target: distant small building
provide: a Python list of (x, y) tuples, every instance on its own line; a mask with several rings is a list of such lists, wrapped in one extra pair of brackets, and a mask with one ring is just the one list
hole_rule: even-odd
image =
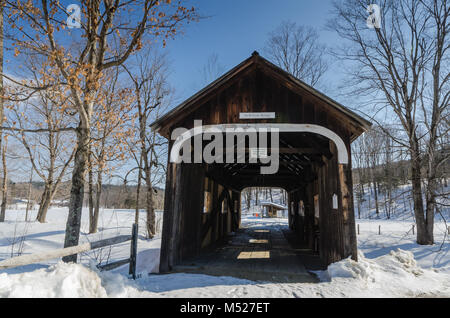
[[(13, 210), (25, 210), (27, 209), (28, 201), (23, 199), (18, 198), (13, 198), (8, 206), (8, 209)], [(33, 209), (35, 202), (34, 201), (30, 201), (30, 209)]]
[(54, 200), (51, 202), (51, 206), (54, 207), (60, 207), (58, 208), (67, 207), (69, 206), (69, 201), (67, 200)]
[(258, 205), (260, 208), (262, 217), (273, 218), (280, 217), (284, 217), (285, 213), (287, 218), (287, 213), (288, 208), (285, 206), (271, 202), (262, 202)]

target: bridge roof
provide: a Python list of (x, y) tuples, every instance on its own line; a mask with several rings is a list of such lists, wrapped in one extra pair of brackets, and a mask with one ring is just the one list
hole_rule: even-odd
[(265, 71), (274, 74), (279, 81), (291, 88), (299, 88), (305, 90), (342, 114), (355, 126), (359, 128), (360, 132), (358, 135), (368, 130), (373, 124), (348, 108), (322, 93), (316, 89), (290, 74), (261, 56), (255, 51), (252, 56), (241, 63), (219, 78), (183, 102), (150, 125), (153, 130), (159, 131), (176, 122), (181, 120), (197, 109), (196, 106), (206, 97), (215, 93), (228, 82), (242, 74), (251, 67), (257, 65), (263, 67)]

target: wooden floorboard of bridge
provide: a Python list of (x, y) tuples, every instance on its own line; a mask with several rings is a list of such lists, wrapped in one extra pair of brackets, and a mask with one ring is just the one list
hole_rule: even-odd
[(228, 276), (257, 281), (262, 281), (286, 283), (314, 283), (319, 280), (309, 271), (323, 268), (317, 255), (302, 247), (295, 239), (295, 235), (289, 230), (287, 226), (273, 225), (269, 223), (262, 223), (261, 226), (242, 228), (225, 242), (211, 251), (191, 260), (185, 262), (175, 268), (173, 272), (204, 274), (216, 276)]

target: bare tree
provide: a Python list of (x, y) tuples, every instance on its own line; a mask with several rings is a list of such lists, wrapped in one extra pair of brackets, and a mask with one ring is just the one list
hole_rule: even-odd
[[(32, 168), (44, 184), (44, 190), (41, 196), (38, 213), (36, 220), (42, 223), (46, 222), (47, 213), (55, 194), (64, 178), (74, 157), (76, 149), (72, 139), (73, 135), (66, 132), (58, 131), (54, 131), (58, 127), (68, 127), (73, 123), (73, 119), (64, 112), (68, 98), (62, 96), (60, 91), (56, 89), (46, 89), (38, 92), (35, 98), (16, 104), (9, 112), (9, 116), (8, 121), (14, 124), (20, 130), (10, 133), (21, 142), (28, 155)], [(26, 129), (44, 129), (45, 132), (38, 134), (26, 132)], [(29, 68), (37, 70), (34, 65)]]
[(32, 207), (31, 199), (32, 195), (32, 191), (33, 175), (34, 170), (32, 167), (30, 170), (30, 177), (28, 186), (27, 203), (25, 217), (25, 222), (28, 222), (29, 218), (29, 212)]
[(207, 61), (206, 63), (201, 70), (201, 76), (203, 80), (203, 85), (207, 85), (219, 78), (224, 72), (224, 67), (220, 64), (219, 59), (219, 55), (216, 53), (214, 53), (209, 56)]
[[(390, 136), (396, 143), (408, 149), (411, 164), (412, 188), (414, 203), (414, 212), (417, 224), (417, 243), (424, 245), (433, 244), (434, 215), (436, 202), (437, 168), (448, 160), (448, 156), (436, 160), (436, 156), (440, 134), (448, 134), (448, 130), (441, 130), (445, 112), (448, 108), (450, 97), (449, 83), (450, 79), (448, 64), (449, 52), (448, 40), (450, 7), (447, 0), (382, 0), (377, 2), (381, 10), (379, 28), (369, 28), (365, 22), (368, 18), (366, 10), (373, 1), (361, 0), (343, 0), (335, 2), (335, 17), (328, 25), (350, 44), (335, 54), (344, 61), (351, 61), (355, 67), (351, 75), (355, 82), (346, 85), (353, 88), (351, 93), (370, 97), (378, 113), (383, 110), (393, 114), (394, 123), (402, 129), (402, 136)], [(423, 179), (425, 183), (425, 203), (422, 189)], [(426, 173), (422, 175), (422, 167), (426, 167)], [(373, 120), (378, 121), (374, 115)]]
[[(43, 1), (37, 2), (5, 1), (9, 11), (8, 20), (12, 27), (16, 27), (15, 47), (17, 55), (25, 48), (33, 53), (45, 57), (50, 65), (54, 66), (54, 72), (42, 75), (45, 79), (43, 86), (33, 82), (27, 86), (40, 90), (53, 86), (64, 86), (72, 101), (73, 115), (78, 117), (79, 123), (77, 129), (77, 150), (75, 154), (68, 218), (66, 228), (65, 247), (78, 245), (84, 196), (85, 176), (87, 168), (92, 120), (97, 91), (106, 70), (122, 65), (137, 51), (143, 48), (146, 35), (161, 39), (165, 42), (167, 38), (173, 37), (183, 21), (192, 20), (195, 10), (186, 8), (181, 1), (161, 1), (151, 0), (129, 1), (111, 0), (82, 2), (80, 11), (83, 15), (80, 27), (75, 34), (66, 29), (65, 19), (70, 15), (62, 8), (59, 1)], [(76, 262), (76, 254), (62, 258), (67, 262)], [(67, 36), (71, 36), (75, 41), (67, 41)]]
[[(126, 140), (132, 136), (132, 129), (125, 124), (132, 119), (130, 114), (133, 98), (132, 94), (130, 90), (119, 86), (118, 82), (120, 74), (119, 68), (110, 70), (104, 78), (104, 82), (101, 89), (97, 93), (104, 96), (97, 99), (103, 101), (94, 107), (94, 124), (92, 128), (89, 159), (88, 189), (89, 213), (89, 233), (95, 233), (97, 232), (103, 186), (103, 175), (112, 171), (123, 163), (125, 159)], [(94, 186), (94, 173), (96, 178)]]
[(354, 182), (357, 188), (357, 191), (355, 197), (357, 201), (358, 218), (361, 219), (361, 206), (364, 201), (365, 189), (364, 185), (367, 181), (365, 172), (367, 167), (366, 164), (367, 163), (366, 156), (367, 153), (365, 147), (366, 144), (364, 138), (361, 137), (352, 143), (352, 154), (355, 171), (353, 175), (355, 179), (358, 178)]
[(325, 54), (326, 50), (324, 45), (319, 42), (319, 33), (312, 27), (298, 25), (294, 22), (283, 22), (277, 29), (271, 32), (264, 51), (276, 64), (297, 78), (302, 80), (315, 87), (328, 69), (328, 64), (325, 58)]
[(7, 148), (8, 140), (8, 136), (3, 134), (2, 138), (4, 138), (3, 144), (3, 148), (1, 150), (1, 156), (3, 172), (2, 177), (2, 184), (1, 188), (2, 200), (0, 208), (0, 222), (5, 222), (8, 193), (8, 169), (6, 159)]
[(250, 210), (252, 197), (252, 193), (251, 188), (248, 188), (244, 190), (243, 193), (245, 199), (247, 210), (248, 211)]
[(376, 175), (376, 168), (380, 165), (381, 159), (381, 155), (383, 144), (383, 135), (378, 127), (374, 127), (363, 135), (364, 149), (366, 153), (365, 157), (367, 161), (367, 166), (370, 172), (370, 177), (373, 188), (374, 197), (376, 213), (378, 219), (380, 214), (379, 201), (379, 184)]
[[(383, 159), (384, 157), (384, 166), (385, 192), (385, 200), (384, 206), (385, 212), (387, 219), (390, 219), (393, 212), (393, 200), (394, 180), (393, 182), (394, 174), (393, 163), (395, 159), (394, 157), (395, 153), (393, 141), (390, 136), (396, 134), (391, 131), (389, 135), (383, 133), (383, 140), (384, 154)], [(386, 129), (390, 130), (388, 127)]]
[[(162, 146), (166, 144), (166, 141), (154, 131), (149, 130), (150, 123), (159, 117), (164, 109), (168, 104), (172, 95), (172, 91), (167, 82), (168, 71), (167, 66), (168, 64), (166, 56), (156, 53), (150, 54), (143, 54), (137, 56), (137, 65), (135, 75), (126, 67), (125, 67), (133, 84), (136, 100), (136, 106), (138, 113), (138, 131), (137, 142), (132, 144), (130, 148), (134, 156), (138, 169), (138, 202), (141, 186), (141, 179), (145, 180), (146, 188), (146, 203), (147, 217), (146, 226), (148, 237), (152, 238), (156, 235), (154, 197), (154, 184), (161, 182), (161, 172), (164, 172), (164, 149)], [(137, 206), (136, 215), (140, 212)], [(138, 145), (138, 150), (133, 146)]]

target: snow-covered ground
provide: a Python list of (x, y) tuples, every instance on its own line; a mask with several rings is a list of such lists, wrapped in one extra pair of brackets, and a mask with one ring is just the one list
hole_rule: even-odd
[[(48, 211), (47, 222), (43, 224), (34, 221), (36, 217), (37, 211), (33, 210), (28, 218), (33, 222), (25, 222), (25, 210), (6, 211), (6, 222), (0, 224), (0, 260), (6, 259), (15, 256), (38, 253), (45, 251), (63, 248), (68, 208), (52, 208)], [(130, 235), (135, 218), (134, 210), (101, 210), (97, 234), (88, 234), (89, 225), (88, 216), (88, 209), (83, 209), (80, 244), (105, 239), (122, 235)], [(159, 265), (160, 233), (152, 240), (147, 240), (145, 225), (146, 215), (145, 211), (140, 213), (140, 221), (138, 249), (137, 271), (157, 272)], [(130, 242), (120, 244), (80, 254), (78, 261), (83, 264), (88, 265), (92, 263), (99, 264), (104, 264), (123, 259), (128, 258), (130, 253)], [(50, 265), (58, 263), (58, 258), (41, 264), (37, 264), (5, 270), (0, 272), (13, 273), (26, 272), (41, 268), (46, 268)], [(157, 213), (157, 225), (159, 233), (162, 225), (162, 213)]]
[[(377, 216), (373, 189), (367, 185), (365, 185), (365, 191), (358, 203), (357, 197), (360, 191), (359, 185), (356, 185), (354, 189), (355, 202), (354, 203), (356, 215), (364, 219), (388, 219), (414, 222), (415, 219), (413, 209), (412, 187), (411, 182), (397, 187), (392, 191), (390, 203), (386, 193), (384, 191), (378, 192), (378, 199), (379, 213)], [(439, 211), (436, 215), (436, 219), (439, 220), (445, 219), (450, 221), (450, 196), (447, 194), (450, 193), (450, 180), (448, 180), (448, 187), (443, 187), (437, 190), (441, 193), (447, 195), (442, 195), (437, 198), (438, 205)], [(423, 200), (425, 204), (426, 200), (424, 195)], [(358, 210), (358, 204), (359, 206), (359, 213)]]
[(411, 252), (397, 251), (373, 260), (361, 257), (359, 264), (348, 260), (331, 265), (327, 271), (320, 273), (323, 282), (315, 284), (280, 284), (257, 282), (228, 277), (216, 277), (203, 275), (185, 274), (155, 275), (142, 278), (135, 281), (128, 280), (124, 275), (109, 273), (101, 273), (81, 265), (66, 264), (60, 263), (49, 268), (37, 270), (33, 272), (13, 275), (0, 274), (0, 297), (180, 297), (193, 298), (210, 297), (231, 298), (318, 297), (450, 297), (450, 275), (420, 268), (415, 262)]
[[(81, 258), (81, 264), (64, 264), (57, 260), (8, 270), (0, 271), (0, 297), (210, 297), (226, 297), (230, 298), (243, 297), (257, 298), (274, 297), (450, 297), (450, 266), (449, 239), (445, 232), (445, 224), (441, 220), (436, 226), (436, 246), (420, 246), (415, 243), (411, 221), (366, 219), (357, 221), (361, 230), (358, 238), (360, 254), (360, 260), (357, 264), (348, 259), (330, 266), (327, 271), (317, 272), (322, 282), (315, 284), (281, 284), (251, 281), (229, 277), (218, 277), (190, 274), (146, 275), (150, 272), (156, 272), (158, 267), (160, 239), (145, 240), (145, 230), (141, 226), (140, 233), (138, 263), (139, 278), (135, 281), (127, 278), (127, 265), (112, 272), (99, 272), (94, 266), (100, 261), (112, 261), (128, 257), (130, 245), (126, 243), (100, 252), (83, 254)], [(11, 257), (11, 251), (27, 254), (62, 247), (67, 209), (50, 209), (48, 216), (48, 223), (23, 222), (24, 211), (7, 211), (7, 222), (0, 224), (0, 260)], [(103, 210), (100, 222), (100, 233), (93, 235), (87, 235), (87, 211), (84, 212), (81, 242), (93, 241), (122, 234), (129, 234), (134, 220), (134, 211), (118, 210)], [(259, 224), (253, 219), (243, 218), (243, 222), (255, 226)], [(274, 224), (286, 224), (287, 220), (279, 219)], [(23, 248), (20, 248), (20, 239), (24, 235)], [(142, 213), (140, 222), (144, 223), (145, 213)], [(381, 235), (377, 234), (381, 224)]]
[[(358, 249), (368, 258), (373, 259), (387, 254), (394, 250), (399, 249), (411, 252), (419, 265), (424, 268), (432, 268), (438, 271), (450, 274), (450, 234), (448, 236), (447, 223), (440, 221), (436, 221), (434, 231), (435, 245), (431, 246), (421, 246), (416, 243), (416, 236), (413, 232), (413, 228), (414, 222), (409, 221), (389, 220), (383, 220), (358, 220), (355, 222), (359, 225), (360, 233), (358, 237)], [(381, 235), (379, 235), (379, 230), (381, 226)]]

